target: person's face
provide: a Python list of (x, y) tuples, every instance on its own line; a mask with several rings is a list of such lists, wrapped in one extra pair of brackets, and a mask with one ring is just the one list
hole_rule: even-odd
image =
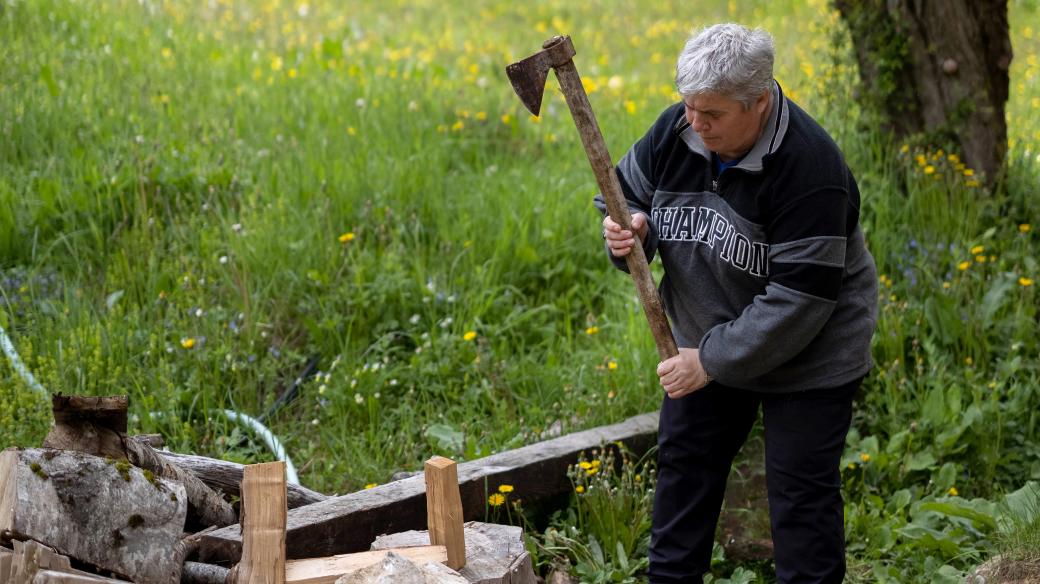
[(690, 96), (684, 98), (686, 118), (696, 132), (711, 151), (718, 153), (723, 160), (738, 158), (751, 149), (758, 138), (764, 117), (769, 105), (768, 93), (764, 93), (746, 110), (742, 103), (733, 99), (713, 94)]

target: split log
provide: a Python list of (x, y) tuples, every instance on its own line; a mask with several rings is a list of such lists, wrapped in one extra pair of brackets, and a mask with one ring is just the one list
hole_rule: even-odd
[[(211, 488), (232, 497), (240, 497), (240, 485), (242, 481), (244, 465), (232, 462), (200, 456), (161, 451), (157, 452), (167, 461), (194, 474), (204, 483)], [(287, 500), (288, 508), (292, 509), (328, 499), (328, 496), (298, 485), (287, 484)]]
[(210, 564), (194, 562), (185, 562), (182, 568), (181, 577), (181, 584), (233, 584), (233, 578), (230, 576), (231, 570), (227, 568)]
[(285, 556), (286, 532), (286, 464), (282, 461), (246, 466), (242, 485), (243, 547), (242, 559), (233, 571), (232, 577), (237, 584), (285, 584), (286, 578)]
[(448, 555), (448, 566), (456, 571), (466, 565), (466, 545), (463, 526), (463, 513), (459, 489), (456, 462), (444, 457), (436, 456), (425, 462), (425, 475), (427, 498), (427, 512), (430, 544), (445, 545)]
[[(523, 539), (523, 531), (521, 527), (478, 522), (467, 522), (464, 527), (466, 546), (466, 565), (458, 571), (468, 582), (478, 584), (533, 584), (537, 581), (531, 556), (527, 551)], [(409, 531), (400, 533), (378, 537), (372, 545), (372, 549), (381, 550), (411, 546), (426, 545), (430, 540), (429, 531)]]
[(41, 449), (20, 449), (10, 448), (0, 453), (0, 531), (9, 531), (14, 539), (32, 539), (47, 544), (61, 553), (136, 581), (158, 584), (178, 582), (181, 566), (175, 547), (182, 533), (187, 506), (184, 488), (180, 484), (151, 476), (125, 462), (116, 462), (81, 453)]
[[(514, 493), (528, 504), (569, 493), (572, 487), (566, 473), (568, 466), (575, 464), (580, 454), (600, 448), (605, 444), (621, 443), (636, 456), (640, 456), (656, 443), (658, 414), (654, 412), (631, 418), (621, 423), (580, 432), (458, 465), (458, 476), (465, 519), (484, 519), (488, 489), (494, 491), (501, 484), (514, 485)], [(319, 502), (289, 511), (287, 519), (287, 558), (323, 556), (362, 551), (380, 534), (427, 528), (424, 476), (414, 477)], [(241, 532), (239, 526), (229, 526), (215, 531), (204, 537), (200, 547), (202, 561), (213, 563), (236, 563), (241, 555)]]
[(73, 451), (117, 459), (126, 459), (132, 464), (165, 478), (176, 480), (184, 484), (189, 505), (188, 526), (192, 528), (214, 525), (221, 527), (236, 523), (237, 517), (232, 507), (218, 494), (193, 475), (164, 460), (148, 443), (149, 438), (134, 438), (126, 436), (129, 398), (125, 396), (106, 396), (102, 397), (68, 396), (58, 394), (52, 397), (52, 408), (55, 424), (43, 443), (44, 447)]
[(431, 562), (443, 564), (448, 558), (446, 548), (442, 546), (423, 545), (419, 546), (388, 549), (347, 554), (328, 557), (293, 560), (286, 561), (286, 584), (332, 584), (344, 575), (367, 567), (380, 562), (391, 552), (420, 564)]

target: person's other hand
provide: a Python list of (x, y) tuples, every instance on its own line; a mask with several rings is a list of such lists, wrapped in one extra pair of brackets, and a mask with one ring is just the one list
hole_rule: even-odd
[(677, 356), (669, 358), (658, 365), (657, 372), (662, 386), (670, 398), (675, 399), (685, 396), (706, 386), (710, 380), (701, 363), (698, 349), (680, 348)]
[(636, 242), (633, 232), (639, 235), (640, 240), (644, 240), (648, 229), (647, 216), (643, 213), (635, 213), (632, 217), (632, 230), (623, 230), (608, 214), (603, 221), (603, 235), (613, 256), (618, 257), (623, 257), (629, 254)]

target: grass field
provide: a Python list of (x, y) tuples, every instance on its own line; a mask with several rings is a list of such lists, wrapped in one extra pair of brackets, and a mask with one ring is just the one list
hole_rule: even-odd
[[(1040, 188), (1040, 10), (1035, 1), (1013, 0), (1009, 174), (996, 194), (986, 194), (953, 152), (901, 148), (864, 129), (853, 97), (855, 76), (839, 20), (824, 1), (653, 3), (398, 2), (0, 0), (0, 321), (30, 372), (48, 392), (131, 395), (131, 432), (162, 432), (172, 449), (243, 461), (267, 460), (271, 455), (213, 410), (229, 408), (260, 417), (306, 373), (295, 401), (266, 418), (311, 488), (337, 494), (388, 481), (393, 471), (416, 468), (433, 453), (467, 459), (658, 408), (655, 351), (628, 279), (604, 260), (592, 197), (597, 189), (559, 91), (548, 91), (540, 119), (528, 116), (504, 76), (504, 66), (537, 50), (551, 34), (570, 33), (578, 52), (575, 60), (615, 160), (674, 101), (673, 62), (690, 29), (726, 19), (765, 27), (777, 37), (777, 77), (789, 95), (821, 120), (846, 152), (864, 195), (863, 225), (882, 277), (881, 320), (873, 349), (878, 368), (868, 381), (846, 452), (847, 522), (853, 576), (873, 581), (945, 581), (1000, 548), (1005, 528), (979, 520), (1040, 474), (1037, 270)], [(37, 445), (49, 427), (49, 400), (0, 358), (0, 445)]]

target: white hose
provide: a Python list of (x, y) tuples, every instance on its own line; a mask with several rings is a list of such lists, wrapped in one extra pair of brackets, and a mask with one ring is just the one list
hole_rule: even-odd
[[(214, 412), (221, 414), (233, 422), (239, 422), (251, 428), (264, 442), (277, 459), (285, 462), (287, 482), (299, 486), (299, 479), (295, 468), (284, 447), (275, 435), (259, 421), (252, 417), (232, 410), (214, 410)], [(0, 346), (15, 370), (29, 386), (33, 390), (46, 396), (51, 395), (35, 378), (21, 360), (4, 328), (0, 325)], [(149, 416), (155, 418), (164, 416), (162, 412), (150, 412)]]
[(25, 366), (21, 360), (6, 332), (2, 326), (0, 326), (0, 345), (11, 363), (14, 369), (33, 390), (44, 395), (49, 395), (49, 393), (42, 385), (38, 383), (33, 375)]

